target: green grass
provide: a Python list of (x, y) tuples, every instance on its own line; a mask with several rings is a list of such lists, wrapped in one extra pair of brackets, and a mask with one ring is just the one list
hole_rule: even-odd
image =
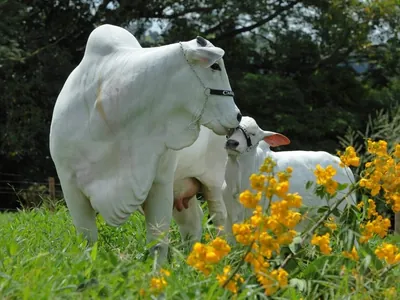
[[(93, 247), (87, 246), (85, 241), (77, 236), (66, 207), (60, 206), (54, 211), (43, 208), (15, 213), (0, 213), (0, 299), (140, 299), (139, 292), (142, 288), (148, 292), (149, 281), (153, 274), (153, 261), (148, 255), (145, 240), (145, 232), (143, 216), (135, 213), (124, 226), (116, 228), (108, 226), (98, 216), (99, 234), (99, 242)], [(361, 274), (368, 283), (358, 286), (350, 275), (334, 276), (341, 267), (344, 260), (333, 255), (329, 257), (320, 256), (310, 260), (298, 260), (299, 267), (291, 287), (279, 292), (276, 296), (282, 299), (316, 299), (320, 296), (326, 299), (365, 299), (368, 294), (373, 299), (384, 299), (381, 292), (386, 288), (394, 286), (400, 296), (400, 274), (398, 267), (386, 272), (384, 277), (380, 273), (368, 272)], [(189, 250), (181, 245), (178, 229), (173, 225), (170, 233), (171, 245), (169, 263), (166, 268), (172, 272), (168, 280), (168, 285), (163, 295), (164, 299), (230, 299), (230, 292), (220, 288), (214, 277), (207, 278), (193, 270), (185, 261)], [(250, 273), (244, 269), (243, 274), (249, 276), (237, 299), (248, 299), (265, 298), (261, 289), (250, 278)], [(399, 239), (390, 238), (399, 245)], [(348, 269), (352, 267), (352, 262), (348, 262)], [(149, 295), (143, 299), (151, 299)], [(360, 265), (367, 263), (363, 260)]]
[[(65, 207), (60, 207), (54, 212), (44, 209), (38, 209), (13, 213), (0, 214), (0, 294), (3, 299), (87, 299), (91, 298), (120, 299), (138, 299), (140, 288), (148, 290), (148, 284), (153, 272), (153, 263), (146, 248), (144, 223), (143, 216), (135, 213), (124, 226), (116, 228), (108, 226), (98, 216), (99, 240), (97, 247), (89, 247), (83, 239), (77, 236), (68, 212)], [(170, 236), (172, 249), (168, 269), (173, 270), (169, 279), (166, 293), (169, 299), (192, 299), (199, 295), (206, 295), (214, 283), (199, 277), (185, 262), (188, 250), (180, 244), (178, 229), (173, 225)], [(229, 295), (223, 289), (212, 295)]]

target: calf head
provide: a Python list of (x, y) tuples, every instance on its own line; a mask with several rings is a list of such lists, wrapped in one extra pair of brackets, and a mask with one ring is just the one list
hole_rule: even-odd
[(227, 140), (225, 144), (225, 149), (227, 150), (228, 154), (232, 156), (239, 155), (254, 148), (258, 145), (260, 141), (264, 141), (271, 147), (275, 147), (290, 144), (290, 140), (285, 136), (279, 133), (274, 132), (270, 131), (265, 131), (261, 129), (253, 118), (245, 116), (241, 120), (240, 125), (234, 130), (230, 136), (227, 136)]
[[(237, 127), (241, 119), (241, 114), (235, 103), (233, 98), (234, 94), (231, 88), (227, 73), (222, 58), (225, 53), (223, 49), (216, 47), (211, 43), (202, 37), (198, 37), (190, 41), (180, 43), (181, 50), (183, 51), (190, 73), (186, 72), (181, 72), (184, 92), (188, 97), (185, 104), (186, 109), (194, 116), (194, 120), (207, 127), (219, 135), (227, 134), (229, 130)], [(192, 77), (192, 81), (187, 79)]]

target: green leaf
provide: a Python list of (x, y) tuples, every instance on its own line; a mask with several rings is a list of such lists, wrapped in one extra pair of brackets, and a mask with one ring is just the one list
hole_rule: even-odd
[(219, 284), (220, 283), (216, 282), (209, 288), (207, 295), (207, 298), (205, 299), (211, 299), (209, 300), (215, 299), (215, 297), (214, 293), (217, 288), (218, 288)]
[(347, 183), (341, 184), (339, 182), (337, 189), (339, 191), (341, 191), (347, 188), (348, 186), (348, 184)]
[(90, 256), (91, 256), (92, 261), (95, 261), (97, 257), (98, 248), (98, 244), (99, 243), (95, 242), (92, 248)]
[(291, 280), (290, 278), (289, 285), (296, 288), (301, 292), (306, 290), (307, 285), (307, 281), (303, 279), (293, 278)]
[(305, 185), (306, 189), (308, 189), (312, 186), (314, 182), (312, 181), (307, 181), (306, 186)]
[(18, 245), (13, 239), (9, 245), (8, 249), (11, 256), (15, 256), (13, 255), (17, 254), (18, 249)]
[(317, 209), (317, 213), (325, 213), (326, 211), (330, 209), (329, 206), (321, 206), (321, 207)]

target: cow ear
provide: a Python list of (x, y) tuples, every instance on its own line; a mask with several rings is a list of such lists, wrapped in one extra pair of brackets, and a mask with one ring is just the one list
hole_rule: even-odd
[(282, 134), (269, 131), (263, 131), (264, 135), (264, 136), (263, 140), (272, 147), (276, 147), (290, 144), (290, 139), (286, 137), (286, 136)]
[(211, 66), (212, 65), (217, 61), (223, 57), (224, 53), (225, 53), (223, 49), (216, 47), (201, 47), (197, 48), (190, 48), (186, 50), (186, 57), (189, 62), (189, 63), (201, 66), (206, 68)]

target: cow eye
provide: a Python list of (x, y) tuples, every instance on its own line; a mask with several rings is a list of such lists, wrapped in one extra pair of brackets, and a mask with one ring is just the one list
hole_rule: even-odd
[(209, 67), (213, 70), (216, 70), (221, 71), (221, 69), (219, 65), (220, 64), (215, 63)]

